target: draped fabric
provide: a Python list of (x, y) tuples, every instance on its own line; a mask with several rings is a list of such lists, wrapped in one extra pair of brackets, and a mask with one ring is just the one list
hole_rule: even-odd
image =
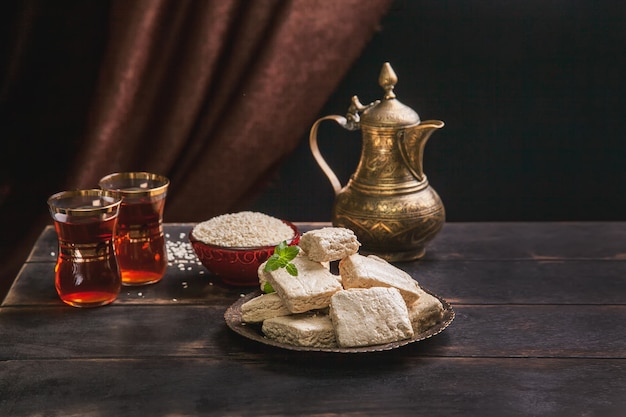
[(269, 176), (295, 148), (337, 86), (378, 28), (392, 0), (117, 0), (89, 2), (77, 1), (53, 2), (26, 0), (2, 4), (2, 83), (0, 93), (1, 118), (0, 219), (3, 236), (0, 258), (0, 297), (44, 225), (51, 224), (46, 205), (47, 196), (64, 189), (93, 188), (101, 176), (114, 171), (145, 170), (167, 175), (172, 180), (165, 211), (165, 222), (200, 221), (221, 213), (239, 210), (261, 193)]

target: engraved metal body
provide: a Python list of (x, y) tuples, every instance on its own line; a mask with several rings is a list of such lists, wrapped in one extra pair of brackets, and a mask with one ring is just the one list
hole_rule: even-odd
[[(314, 157), (330, 181), (336, 196), (332, 211), (332, 222), (334, 226), (348, 228), (354, 231), (362, 245), (361, 252), (375, 254), (389, 261), (406, 261), (421, 258), (425, 253), (425, 247), (442, 228), (445, 222), (445, 210), (442, 202), (435, 190), (431, 187), (423, 170), (423, 154), (426, 142), (435, 130), (443, 127), (444, 123), (437, 120), (421, 121), (417, 113), (397, 100), (393, 90), (398, 80), (389, 63), (384, 63), (378, 82), (385, 91), (383, 99), (363, 106), (355, 95), (346, 117), (333, 115), (320, 118), (312, 126), (310, 134), (310, 146)], [(321, 155), (317, 143), (317, 133), (319, 125), (323, 120), (332, 120), (348, 130), (362, 130), (362, 150), (358, 167), (346, 185), (342, 187), (337, 177)]]

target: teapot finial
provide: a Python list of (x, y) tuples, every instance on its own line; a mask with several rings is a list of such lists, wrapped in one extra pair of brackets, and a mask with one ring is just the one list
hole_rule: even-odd
[(394, 71), (389, 62), (385, 62), (381, 70), (379, 77), (379, 84), (385, 91), (384, 99), (390, 99), (397, 98), (393, 90), (398, 81), (397, 75)]
[(361, 125), (373, 127), (390, 127), (399, 128), (405, 126), (410, 126), (419, 124), (420, 120), (419, 116), (414, 110), (397, 100), (394, 88), (398, 81), (398, 77), (389, 62), (385, 62), (382, 67), (378, 80), (379, 84), (385, 91), (383, 99), (373, 103), (361, 112)]

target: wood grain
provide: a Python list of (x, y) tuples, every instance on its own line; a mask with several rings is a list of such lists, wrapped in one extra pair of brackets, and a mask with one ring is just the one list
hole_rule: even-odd
[[(448, 223), (420, 261), (397, 264), (425, 287), (451, 303), (457, 317), (445, 331), (431, 338), (386, 352), (352, 354), (291, 351), (270, 346), (239, 336), (226, 326), (223, 315), (230, 305), (256, 287), (227, 287), (182, 252), (176, 252), (161, 283), (124, 289), (112, 305), (93, 309), (78, 309), (61, 304), (54, 288), (55, 232), (51, 227), (45, 228), (0, 309), (0, 415), (13, 416), (181, 416), (204, 415), (237, 416), (257, 415), (352, 416), (615, 416), (626, 415), (626, 277), (626, 223)], [(166, 224), (166, 231), (171, 248), (185, 249), (186, 235), (192, 224)], [(302, 232), (328, 224), (298, 224)]]
[(432, 416), (463, 417), (592, 416), (619, 417), (626, 411), (626, 362), (619, 360), (464, 358), (403, 358), (392, 360), (383, 357), (362, 359), (353, 356), (347, 361), (293, 360), (289, 358), (251, 361), (249, 357), (230, 355), (221, 359), (191, 358), (173, 358), (10, 361), (0, 363), (0, 390), (3, 394), (0, 409), (7, 416), (61, 415), (66, 416), (194, 416), (198, 415), (241, 416), (297, 415), (302, 416)]

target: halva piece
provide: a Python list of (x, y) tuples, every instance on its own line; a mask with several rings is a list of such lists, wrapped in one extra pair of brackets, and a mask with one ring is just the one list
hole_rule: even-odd
[(339, 272), (342, 278), (344, 289), (355, 288), (386, 287), (393, 287), (399, 290), (407, 305), (410, 305), (419, 299), (421, 290), (418, 284), (409, 274), (389, 263), (383, 259), (372, 255), (368, 256), (364, 256), (357, 253), (343, 259), (339, 262)]
[(415, 302), (408, 306), (409, 316), (413, 329), (416, 334), (426, 331), (433, 326), (443, 318), (444, 309), (442, 304), (439, 299), (424, 291), (420, 287), (420, 298)]
[(414, 333), (409, 317), (407, 306), (399, 291), (395, 288), (389, 287), (373, 287), (368, 289), (360, 288), (339, 291), (332, 296), (329, 314), (334, 327), (337, 343), (341, 347), (355, 347), (382, 344), (403, 340), (413, 337)]
[(352, 230), (346, 228), (336, 227), (324, 227), (326, 228), (317, 229), (306, 232), (301, 237), (299, 245), (311, 260), (319, 262), (327, 262), (339, 260), (358, 252), (360, 243)]
[(291, 314), (278, 294), (274, 293), (267, 294), (262, 294), (247, 301), (241, 307), (242, 321), (246, 323), (258, 323), (262, 322), (266, 319), (274, 317), (287, 315)]
[(330, 302), (330, 297), (336, 292), (343, 288), (339, 279), (327, 269), (327, 267), (318, 262), (312, 261), (306, 257), (300, 255), (291, 261), (296, 267), (298, 271), (298, 276), (293, 276), (288, 273), (285, 268), (280, 268), (274, 271), (264, 272), (263, 277), (273, 288), (283, 301), (287, 308), (292, 313), (301, 313), (312, 310), (325, 308), (329, 306)]
[(264, 320), (262, 327), (262, 332), (267, 338), (275, 340), (279, 342), (297, 346), (316, 347), (332, 347), (336, 346), (334, 328), (329, 316), (325, 314), (319, 314), (304, 313), (278, 317)]

